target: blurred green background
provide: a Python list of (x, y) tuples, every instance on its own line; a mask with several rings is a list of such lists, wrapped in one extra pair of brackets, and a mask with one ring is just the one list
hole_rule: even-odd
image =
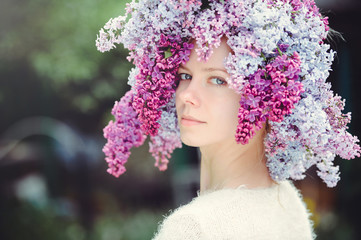
[[(154, 161), (148, 152), (147, 144), (133, 151), (128, 163), (126, 174), (117, 179), (106, 173), (106, 164), (101, 150), (105, 142), (102, 135), (102, 129), (111, 118), (110, 111), (113, 105), (128, 89), (126, 82), (131, 64), (126, 61), (127, 51), (121, 48), (108, 53), (99, 53), (95, 47), (96, 34), (109, 18), (123, 14), (126, 0), (77, 0), (73, 1), (57, 0), (1, 0), (0, 5), (0, 240), (32, 239), (121, 240), (151, 239), (164, 215), (181, 204), (185, 203), (195, 196), (198, 188), (198, 170), (197, 151), (192, 148), (184, 148), (175, 152), (168, 171), (160, 173), (153, 165)], [(295, 183), (301, 190), (315, 222), (318, 239), (361, 239), (360, 205), (361, 193), (361, 162), (357, 159), (351, 161), (337, 160), (342, 172), (341, 181), (335, 189), (327, 189), (311, 168), (308, 179)], [(360, 17), (361, 8), (359, 0), (319, 0), (319, 6), (330, 18), (330, 26), (344, 35), (346, 42), (336, 40), (330, 44), (339, 52), (330, 79), (336, 92), (347, 99), (346, 111), (353, 111), (353, 119), (349, 131), (360, 137), (360, 116), (361, 110), (359, 97), (360, 81)]]

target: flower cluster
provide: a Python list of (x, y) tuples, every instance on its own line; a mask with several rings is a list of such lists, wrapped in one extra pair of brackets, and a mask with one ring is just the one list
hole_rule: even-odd
[(179, 129), (177, 126), (177, 118), (175, 108), (175, 97), (166, 106), (167, 111), (163, 110), (162, 112), (162, 116), (159, 122), (160, 123), (160, 127), (156, 136), (151, 136), (150, 149), (149, 151), (151, 152), (153, 157), (156, 159), (155, 166), (159, 168), (162, 171), (166, 170), (169, 159), (172, 153), (175, 148), (180, 148), (182, 145), (180, 140), (180, 136)]
[[(124, 165), (129, 157), (131, 148), (142, 145), (144, 141), (130, 141), (128, 135), (140, 133), (144, 136), (151, 135), (149, 146), (150, 151), (156, 160), (155, 166), (161, 170), (165, 170), (171, 154), (175, 148), (180, 148), (181, 144), (175, 109), (174, 98), (176, 74), (180, 64), (188, 61), (193, 44), (189, 43), (190, 30), (194, 21), (194, 14), (201, 5), (199, 1), (191, 0), (167, 1), (150, 0), (137, 3), (134, 1), (127, 5), (127, 14), (131, 15), (130, 21), (126, 22), (127, 16), (122, 16), (109, 20), (101, 30), (96, 41), (96, 45), (99, 51), (104, 52), (115, 48), (115, 44), (123, 43), (131, 51), (128, 60), (133, 61), (136, 67), (131, 70), (128, 83), (132, 88), (120, 102), (116, 102), (114, 108), (120, 110), (112, 112), (116, 120), (121, 116), (121, 122), (116, 125), (112, 120), (104, 130), (104, 135), (109, 141), (103, 149), (109, 166), (108, 172), (117, 177), (126, 171)], [(138, 127), (136, 133), (131, 128), (127, 129), (123, 126), (134, 126)]]
[(247, 144), (249, 139), (255, 134), (255, 130), (259, 130), (267, 120), (271, 121), (280, 122), (283, 120), (284, 116), (290, 114), (295, 104), (300, 100), (300, 96), (303, 90), (299, 75), (301, 62), (296, 51), (290, 56), (283, 54), (280, 49), (279, 56), (275, 56), (270, 63), (266, 64), (264, 68), (260, 68), (256, 73), (251, 75), (247, 78), (247, 82), (242, 91), (242, 96), (240, 102), (240, 107), (238, 115), (239, 121), (236, 136), (236, 141), (243, 144)]
[(140, 146), (145, 142), (146, 137), (143, 133), (140, 128), (140, 123), (137, 118), (137, 114), (134, 110), (132, 106), (133, 96), (133, 92), (129, 91), (122, 98), (119, 102), (115, 102), (112, 112), (115, 118), (115, 121), (110, 121), (108, 125), (104, 129), (104, 137), (109, 140), (104, 147), (103, 151), (106, 155), (106, 160), (108, 164), (108, 172), (113, 175), (117, 177), (122, 174), (126, 171), (124, 165), (127, 161), (130, 155), (130, 149), (135, 146)]
[(239, 124), (234, 137), (239, 144), (246, 144), (256, 131), (267, 122), (271, 128), (265, 139), (267, 163), (272, 178), (277, 181), (289, 178), (302, 179), (306, 170), (315, 164), (318, 168), (318, 174), (330, 187), (335, 186), (339, 178), (338, 167), (332, 164), (336, 155), (349, 159), (360, 156), (359, 140), (347, 132), (347, 125), (350, 121), (350, 114), (343, 114), (344, 101), (332, 92), (330, 84), (326, 82), (335, 53), (324, 41), (329, 30), (327, 17), (322, 16), (313, 0), (141, 0), (137, 2), (133, 0), (126, 8), (127, 15), (111, 19), (100, 32), (96, 41), (96, 45), (100, 51), (107, 51), (121, 43), (131, 51), (128, 58), (136, 66), (131, 70), (128, 82), (131, 86), (131, 90), (113, 109), (116, 120), (103, 129), (108, 142), (104, 149), (111, 174), (117, 176), (125, 171), (124, 166), (131, 147), (143, 144), (146, 135), (150, 135), (150, 151), (156, 160), (156, 166), (161, 170), (165, 170), (170, 156), (174, 149), (181, 146), (174, 100), (174, 94), (176, 86), (176, 75), (179, 65), (188, 61), (192, 43), (198, 44), (196, 51), (200, 60), (207, 61), (214, 49), (219, 46), (222, 37), (226, 37), (232, 52), (224, 62), (226, 69), (230, 76), (227, 80), (229, 87), (241, 95), (239, 114)]
[(173, 97), (175, 91), (174, 87), (177, 74), (178, 68), (181, 63), (185, 63), (188, 59), (192, 45), (185, 42), (178, 36), (173, 37), (164, 35), (162, 34), (156, 48), (155, 55), (153, 59), (150, 58), (148, 54), (144, 54), (138, 63), (137, 66), (140, 71), (138, 75), (135, 76), (136, 80), (136, 83), (134, 88), (136, 93), (134, 97), (133, 106), (138, 115), (138, 119), (141, 123), (141, 127), (145, 134), (153, 136), (157, 135), (160, 125), (159, 121), (162, 113), (161, 108), (167, 104)]

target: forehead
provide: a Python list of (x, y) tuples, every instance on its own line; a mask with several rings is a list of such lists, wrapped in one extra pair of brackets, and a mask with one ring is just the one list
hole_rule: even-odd
[(222, 38), (221, 43), (219, 47), (213, 47), (213, 52), (210, 56), (208, 60), (209, 61), (204, 61), (200, 60), (197, 53), (197, 49), (201, 49), (199, 45), (195, 44), (195, 47), (192, 49), (189, 60), (186, 64), (182, 65), (190, 68), (202, 66), (202, 68), (220, 68), (224, 69), (224, 60), (228, 57), (231, 52), (231, 48), (228, 46), (225, 38)]

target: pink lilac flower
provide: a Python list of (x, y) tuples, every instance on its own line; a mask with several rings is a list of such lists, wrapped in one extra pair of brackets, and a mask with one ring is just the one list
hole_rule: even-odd
[(104, 136), (107, 140), (107, 142), (103, 149), (106, 156), (106, 161), (108, 164), (108, 172), (116, 177), (118, 177), (126, 171), (124, 165), (127, 161), (130, 155), (130, 149), (133, 147), (137, 147), (143, 144), (146, 137), (140, 128), (140, 123), (137, 118), (137, 114), (134, 110), (132, 106), (133, 97), (133, 93), (130, 89), (125, 95), (119, 102), (115, 102), (115, 104), (112, 110), (112, 113), (115, 118), (115, 121), (110, 121), (108, 125), (104, 129)]
[(193, 45), (183, 41), (178, 37), (169, 37), (161, 34), (158, 45), (154, 62), (149, 60), (149, 57), (145, 54), (143, 59), (137, 67), (140, 69), (140, 73), (136, 76), (137, 82), (135, 89), (135, 101), (133, 102), (133, 106), (138, 115), (138, 119), (141, 123), (141, 127), (145, 134), (153, 136), (157, 135), (160, 125), (158, 121), (161, 117), (161, 108), (171, 100), (175, 91), (174, 87), (179, 65), (188, 60), (188, 56)]
[[(283, 116), (290, 114), (295, 104), (301, 98), (300, 96), (303, 92), (303, 88), (299, 76), (301, 63), (298, 55), (295, 51), (290, 57), (284, 54), (275, 57), (274, 60), (266, 65), (265, 69), (261, 69), (253, 75), (249, 76), (249, 83), (244, 87), (243, 94), (240, 101), (240, 107), (238, 116), (239, 120), (239, 124), (237, 129), (236, 138), (237, 142), (244, 144), (248, 143), (248, 140), (254, 135), (255, 131), (261, 129), (266, 120), (276, 121), (279, 122), (283, 120)], [(292, 92), (288, 90), (292, 88)]]
[(168, 111), (163, 111), (162, 116), (160, 120), (160, 127), (156, 136), (151, 136), (149, 146), (150, 151), (152, 155), (156, 160), (155, 165), (157, 167), (162, 171), (167, 170), (167, 165), (171, 156), (171, 155), (175, 148), (179, 148), (183, 145), (180, 140), (180, 135), (179, 130), (177, 126), (177, 118), (175, 108), (175, 104), (174, 99), (168, 103), (166, 107)]

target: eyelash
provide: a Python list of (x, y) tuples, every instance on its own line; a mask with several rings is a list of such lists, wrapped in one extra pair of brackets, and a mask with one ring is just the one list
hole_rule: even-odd
[[(221, 78), (217, 77), (211, 77), (210, 80), (212, 81), (214, 79), (217, 81), (221, 81), (221, 84), (217, 84), (217, 82), (213, 83), (214, 85), (219, 86), (227, 85), (227, 82)], [(192, 76), (186, 73), (180, 73), (179, 75), (179, 79), (180, 81), (185, 80), (191, 80), (192, 78)]]
[[(179, 80), (191, 80), (192, 76), (188, 74), (184, 73), (180, 73), (179, 76)], [(182, 78), (182, 76), (186, 76), (190, 78)]]
[(220, 78), (216, 77), (213, 77), (209, 80), (211, 80), (215, 79), (217, 81), (215, 82), (220, 81), (221, 81), (221, 84), (218, 84), (216, 83), (214, 84), (218, 86), (227, 85), (227, 82), (224, 80)]

